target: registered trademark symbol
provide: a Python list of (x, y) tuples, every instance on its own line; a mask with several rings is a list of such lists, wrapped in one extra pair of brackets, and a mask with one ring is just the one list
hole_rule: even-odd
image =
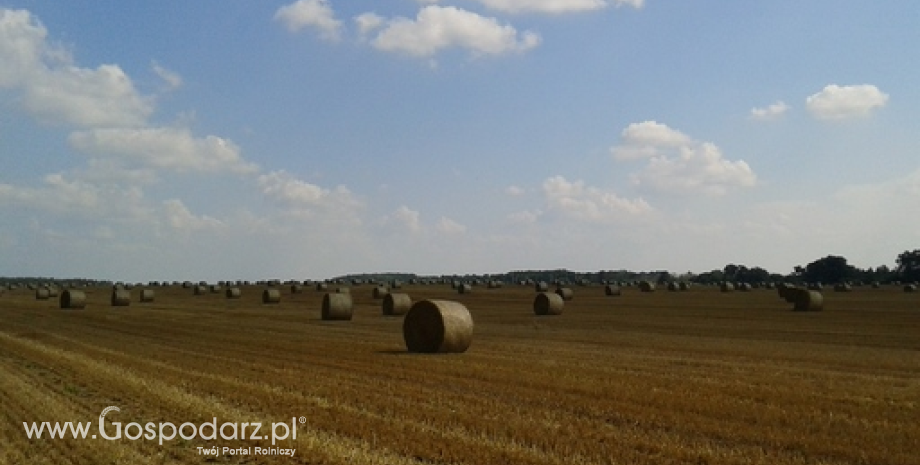
[(301, 416), (300, 418), (299, 416), (299, 423), (304, 424), (307, 422), (307, 418), (305, 416)]

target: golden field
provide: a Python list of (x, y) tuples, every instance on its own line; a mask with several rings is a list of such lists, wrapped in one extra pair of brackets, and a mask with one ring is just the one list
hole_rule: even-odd
[[(577, 287), (562, 316), (535, 317), (532, 312), (534, 292), (530, 287), (474, 288), (472, 294), (458, 295), (448, 285), (403, 286), (413, 299), (439, 298), (463, 302), (475, 320), (474, 342), (465, 354), (423, 355), (405, 353), (400, 317), (384, 317), (370, 285), (352, 287), (356, 310), (352, 322), (320, 321), (321, 293), (309, 288), (296, 295), (283, 286), (281, 304), (261, 305), (261, 286), (243, 287), (241, 300), (227, 300), (222, 293), (197, 296), (182, 287), (157, 287), (153, 303), (140, 303), (136, 287), (129, 307), (110, 307), (110, 288), (88, 288), (88, 306), (81, 310), (60, 310), (57, 299), (36, 301), (34, 291), (16, 290), (0, 295), (0, 464), (72, 464), (271, 463), (318, 464), (830, 464), (915, 465), (920, 463), (920, 294), (906, 294), (899, 288), (858, 287), (848, 294), (826, 290), (824, 312), (796, 313), (772, 291), (722, 293), (711, 287), (645, 294), (625, 287), (621, 297), (606, 297), (602, 286)], [(296, 448), (294, 457), (202, 455), (197, 448), (271, 446), (270, 440), (129, 440), (28, 438), (22, 422), (92, 422), (92, 434), (101, 411), (109, 405), (121, 408), (106, 420), (128, 423), (279, 422), (305, 417), (295, 439), (280, 440), (275, 447)]]

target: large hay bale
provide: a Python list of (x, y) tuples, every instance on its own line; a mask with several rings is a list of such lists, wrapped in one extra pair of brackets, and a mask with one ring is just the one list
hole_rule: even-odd
[(144, 303), (147, 302), (153, 302), (155, 298), (155, 294), (154, 290), (150, 289), (142, 289), (139, 296), (140, 302)]
[(471, 314), (463, 304), (454, 301), (438, 300), (423, 300), (412, 305), (403, 322), (403, 333), (408, 352), (425, 353), (463, 353), (471, 346), (474, 325)]
[(727, 282), (722, 282), (720, 285), (720, 289), (722, 293), (732, 292), (736, 289), (733, 283), (729, 282), (725, 281)]
[(542, 292), (546, 292), (549, 290), (549, 286), (545, 281), (542, 281), (534, 283), (535, 291), (539, 293)]
[(110, 301), (112, 306), (130, 306), (131, 294), (129, 290), (123, 288), (112, 290), (112, 292)]
[(913, 293), (917, 291), (917, 285), (913, 284), (908, 284), (903, 287), (904, 292), (909, 293)]
[(641, 292), (655, 292), (655, 284), (649, 281), (641, 281), (638, 285), (640, 289)]
[(412, 305), (412, 301), (409, 295), (404, 293), (389, 293), (383, 298), (382, 309), (383, 315), (403, 315), (408, 312)]
[(225, 291), (225, 297), (228, 299), (237, 299), (241, 298), (241, 289), (238, 287), (228, 287)]
[(545, 315), (562, 315), (564, 308), (564, 302), (563, 297), (555, 293), (541, 292), (536, 295), (533, 304), (533, 310), (536, 315), (544, 316)]
[(350, 296), (350, 288), (348, 287), (338, 287), (335, 289), (335, 293), (344, 294), (349, 294)]
[(55, 298), (59, 297), (60, 290), (55, 286), (53, 284), (52, 286), (48, 286), (48, 290), (49, 298)]
[(787, 302), (792, 303), (795, 299), (795, 291), (800, 289), (794, 285), (787, 283), (780, 283), (777, 287), (777, 292), (780, 298), (782, 298)]
[(281, 290), (274, 288), (264, 289), (262, 295), (262, 304), (279, 304), (281, 301)]
[(220, 293), (222, 289), (221, 285), (217, 284), (214, 284), (209, 286), (209, 289), (211, 293)]
[(48, 288), (46, 287), (37, 287), (39, 288), (35, 289), (35, 294), (36, 300), (48, 300), (50, 296), (50, 292)]
[(796, 289), (790, 292), (793, 296), (794, 302), (794, 306), (793, 310), (798, 312), (805, 311), (823, 311), (823, 295), (818, 291), (803, 289)]
[(570, 301), (574, 298), (574, 293), (572, 289), (564, 287), (560, 287), (556, 289), (555, 293), (561, 297), (565, 301)]
[(464, 283), (459, 285), (456, 289), (459, 294), (467, 294), (472, 292), (472, 287), (470, 284)]
[(61, 293), (59, 301), (61, 309), (80, 309), (85, 308), (86, 302), (86, 296), (84, 292), (79, 290), (65, 290)]
[(322, 320), (331, 321), (347, 321), (352, 319), (353, 313), (353, 303), (351, 293), (328, 293), (324, 295), (322, 305), (321, 316)]
[(622, 292), (620, 286), (613, 284), (609, 284), (605, 286), (605, 295), (608, 296), (620, 296)]
[(372, 293), (372, 297), (375, 299), (382, 299), (387, 295), (389, 294), (389, 290), (386, 287), (382, 286), (375, 286), (373, 289)]

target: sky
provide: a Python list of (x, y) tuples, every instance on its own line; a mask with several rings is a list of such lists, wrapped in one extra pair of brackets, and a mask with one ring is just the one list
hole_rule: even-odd
[(118, 280), (318, 279), (351, 273), (406, 272), (428, 275), (542, 269), (706, 272), (733, 263), (784, 274), (827, 255), (842, 255), (855, 267), (893, 266), (898, 253), (920, 247), (920, 5), (916, 1), (512, 0), (87, 1), (0, 1), (0, 276), (81, 277)]

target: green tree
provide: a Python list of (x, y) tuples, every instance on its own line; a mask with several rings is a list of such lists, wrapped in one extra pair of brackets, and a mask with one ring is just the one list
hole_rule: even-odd
[(896, 261), (897, 265), (896, 272), (901, 280), (908, 282), (920, 281), (920, 248), (912, 251), (905, 251), (898, 256)]
[(807, 282), (819, 282), (829, 284), (840, 283), (851, 279), (856, 275), (858, 270), (854, 267), (848, 264), (846, 258), (839, 256), (828, 256), (808, 264), (802, 273), (802, 278)]

